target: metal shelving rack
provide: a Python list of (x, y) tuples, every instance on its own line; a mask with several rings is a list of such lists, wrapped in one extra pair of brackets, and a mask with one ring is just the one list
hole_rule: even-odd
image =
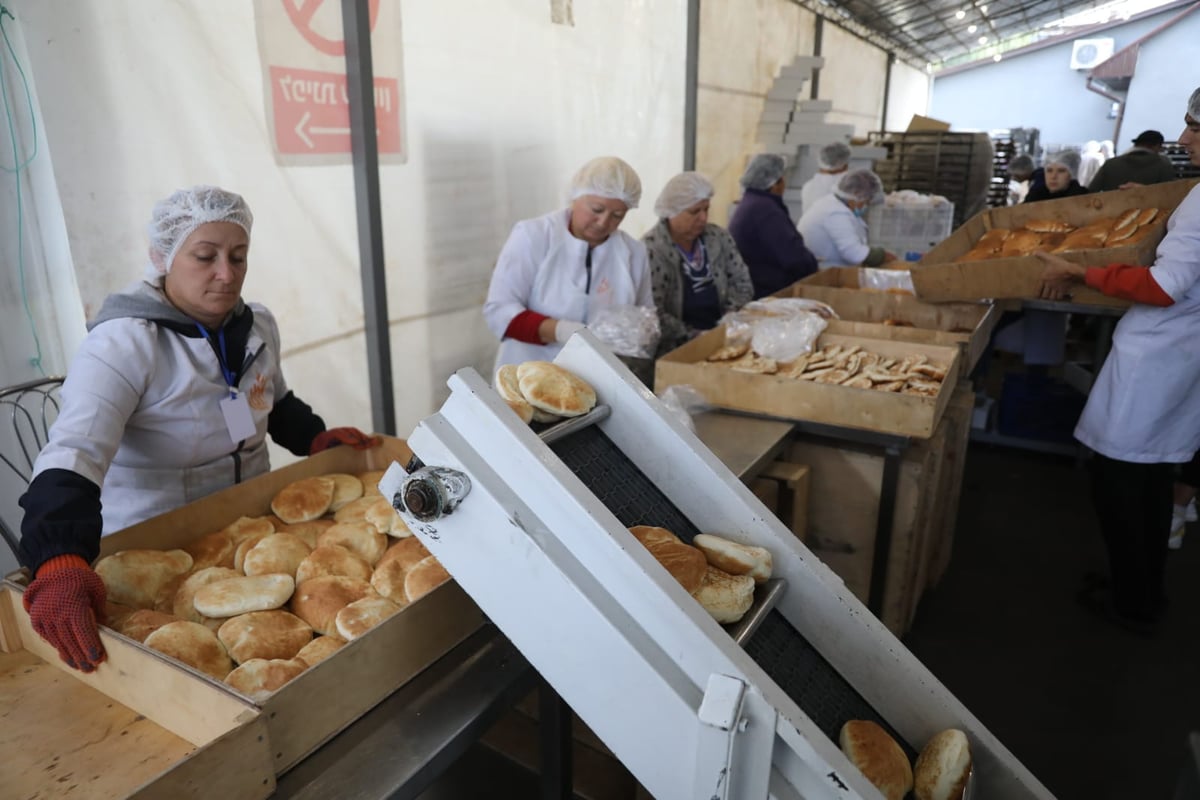
[(936, 131), (892, 132), (881, 131), (869, 133), (870, 145), (886, 149), (888, 157), (875, 162), (875, 170), (881, 179), (886, 192), (907, 190), (944, 196), (954, 204), (955, 210), (953, 226), (958, 227), (965, 220), (968, 210), (977, 204), (978, 197), (969, 196), (970, 183), (979, 158), (991, 162), (992, 154), (976, 134)]

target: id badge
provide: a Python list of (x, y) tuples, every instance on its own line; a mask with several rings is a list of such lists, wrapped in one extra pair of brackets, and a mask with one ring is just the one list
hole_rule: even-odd
[(247, 398), (244, 394), (239, 393), (233, 396), (223, 398), (220, 402), (220, 406), (231, 440), (235, 445), (244, 440), (252, 438), (257, 431)]

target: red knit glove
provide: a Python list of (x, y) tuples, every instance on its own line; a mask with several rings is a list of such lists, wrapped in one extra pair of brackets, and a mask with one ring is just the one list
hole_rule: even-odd
[(96, 626), (104, 617), (106, 589), (102, 581), (83, 558), (76, 555), (63, 555), (49, 559), (38, 568), (36, 578), (24, 592), (23, 603), (35, 631), (58, 650), (60, 658), (72, 668), (91, 673), (106, 657)]
[(379, 444), (381, 440), (379, 436), (371, 436), (353, 427), (339, 427), (327, 430), (317, 435), (310, 446), (310, 455), (315, 454), (334, 446), (341, 445), (347, 445), (359, 450), (364, 450)]

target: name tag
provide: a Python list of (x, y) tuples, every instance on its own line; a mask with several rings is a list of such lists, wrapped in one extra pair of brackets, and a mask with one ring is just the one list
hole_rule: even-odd
[(247, 398), (244, 394), (238, 393), (233, 396), (224, 398), (220, 402), (220, 406), (232, 443), (235, 445), (244, 440), (252, 438), (257, 431)]

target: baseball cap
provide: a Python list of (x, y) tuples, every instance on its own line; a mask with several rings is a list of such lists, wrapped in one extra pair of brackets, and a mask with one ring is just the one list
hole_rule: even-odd
[(1145, 130), (1138, 135), (1133, 141), (1133, 145), (1151, 145), (1149, 146), (1162, 145), (1164, 142), (1164, 138), (1162, 133), (1156, 130)]

